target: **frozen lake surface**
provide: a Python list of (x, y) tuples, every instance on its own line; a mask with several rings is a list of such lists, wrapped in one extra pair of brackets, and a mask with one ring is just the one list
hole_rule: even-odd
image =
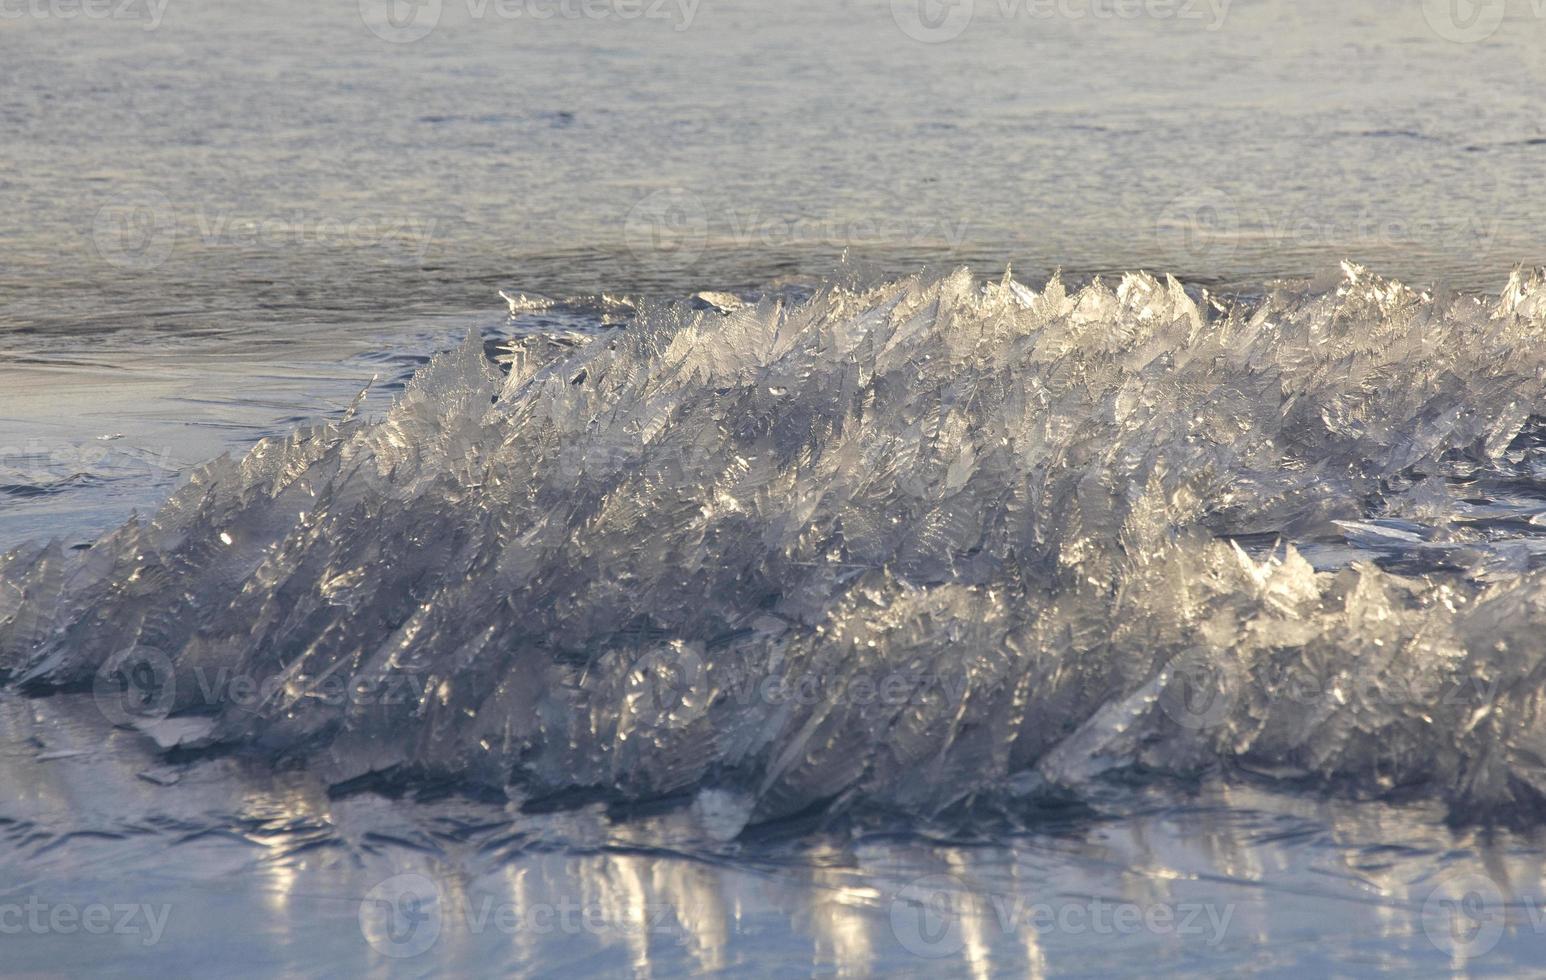
[(64, 18), (51, 6), (0, 21), (0, 565), (0, 951), (6, 971), (424, 975), (502, 970), (521, 975), (1126, 975), (1231, 971), (1520, 975), (1543, 958), (1542, 514), (1541, 284), (1514, 266), (1544, 264), (1546, 21), (1535, 5), (1366, 2), (1182, 4), (1122, 18), (1112, 5), (969, 3), (937, 25), (903, 2), (593, 5), (429, 3), (394, 25), (376, 5), (173, 3)]

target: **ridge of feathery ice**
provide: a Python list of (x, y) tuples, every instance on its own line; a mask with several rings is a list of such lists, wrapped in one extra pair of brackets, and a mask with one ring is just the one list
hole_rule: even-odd
[[(1538, 811), (1546, 790), (1546, 572), (1542, 572), (1546, 294), (1540, 275), (1516, 274), (1496, 301), (1418, 292), (1350, 265), (1335, 289), (1278, 289), (1257, 302), (1227, 305), (1141, 273), (1069, 292), (1057, 278), (1038, 292), (1008, 278), (982, 286), (966, 271), (717, 311), (664, 307), (575, 348), (517, 339), (507, 376), (488, 363), (477, 340), (430, 363), (381, 419), (346, 416), (201, 467), (154, 518), (131, 521), (78, 555), (50, 542), (0, 558), (0, 678), (30, 692), (158, 675), (135, 721), (170, 744), (237, 748), (314, 766), (339, 784), (378, 773), (469, 780), (527, 799), (583, 791), (626, 800), (693, 792), (742, 823), (828, 806), (877, 805), (930, 814), (971, 799), (1049, 785), (1076, 792), (1112, 769), (1241, 772), (1368, 795), (1411, 793), (1445, 798), (1466, 816)], [(249, 678), (262, 698), (235, 698), (210, 677)], [(319, 697), (324, 683), (405, 697)]]

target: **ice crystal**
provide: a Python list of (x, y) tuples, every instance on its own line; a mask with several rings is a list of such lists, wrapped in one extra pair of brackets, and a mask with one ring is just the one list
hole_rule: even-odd
[(1546, 571), (1546, 463), (1539, 416), (1546, 413), (1546, 285), (1517, 274), (1496, 301), (1421, 293), (1350, 266), (1335, 290), (1282, 289), (1234, 306), (1140, 273), (1070, 292), (1056, 279), (1038, 292), (1008, 278), (982, 285), (965, 272), (862, 289), (826, 286), (802, 302), (673, 304), (580, 345), (518, 338), (503, 376), (474, 341), (431, 362), (380, 420), (349, 416), (202, 466), (153, 519), (129, 522), (78, 555), (50, 543), (0, 559), (0, 676), (26, 690), (123, 682), (161, 670), (132, 719), (182, 745), (237, 746), (314, 764), (340, 782), (377, 772), (456, 777), (533, 797), (584, 790), (624, 799), (693, 792), (729, 829), (813, 807), (873, 803), (925, 813), (1032, 784), (1078, 787), (1117, 767), (1184, 773), (1223, 768), (1367, 793), (1421, 792), (1477, 813), (1536, 807), (1546, 794)]

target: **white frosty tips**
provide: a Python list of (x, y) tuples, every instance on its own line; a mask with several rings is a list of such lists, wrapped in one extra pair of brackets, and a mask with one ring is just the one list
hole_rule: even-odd
[[(1117, 767), (1184, 773), (1221, 767), (1368, 793), (1417, 792), (1465, 804), (1469, 816), (1537, 804), (1546, 788), (1546, 579), (1545, 294), (1539, 279), (1516, 276), (1497, 301), (1429, 296), (1352, 268), (1328, 293), (1281, 290), (1229, 308), (1141, 274), (1079, 290), (977, 282), (967, 272), (858, 291), (826, 286), (804, 303), (677, 305), (574, 347), (519, 339), (506, 377), (471, 343), (432, 362), (381, 420), (348, 417), (204, 466), (151, 521), (129, 523), (78, 555), (41, 545), (0, 558), (0, 677), (27, 690), (108, 683), (108, 701), (153, 691), (156, 721), (206, 716), (196, 746), (235, 745), (309, 761), (340, 782), (383, 769), (516, 787), (527, 798), (579, 789), (629, 799), (705, 789), (735, 802), (735, 826), (813, 807), (877, 803), (924, 813), (1038, 784), (1077, 788)], [(165, 676), (137, 687), (124, 651), (154, 651)]]

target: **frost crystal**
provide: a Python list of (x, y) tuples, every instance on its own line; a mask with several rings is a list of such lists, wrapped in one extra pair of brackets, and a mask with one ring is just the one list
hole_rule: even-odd
[(1352, 266), (1332, 293), (1282, 292), (1230, 309), (1143, 274), (1069, 293), (1056, 279), (1039, 293), (1009, 279), (981, 287), (967, 272), (857, 291), (828, 285), (803, 303), (715, 301), (644, 312), (634, 326), (576, 345), (519, 339), (502, 376), (475, 341), (432, 362), (382, 420), (347, 417), (206, 465), (148, 522), (132, 521), (77, 556), (52, 543), (0, 558), (0, 677), (34, 692), (164, 670), (141, 711), (205, 724), (151, 727), (179, 744), (238, 746), (307, 761), (341, 782), (379, 771), (465, 778), (530, 798), (581, 790), (626, 799), (686, 792), (728, 828), (820, 806), (874, 803), (925, 813), (1027, 784), (1077, 786), (1117, 766), (1185, 773), (1219, 766), (1376, 794), (1405, 790), (1444, 798), (1474, 814), (1538, 804), (1546, 793), (1546, 572), (1545, 285), (1517, 274), (1496, 302), (1421, 294)]

